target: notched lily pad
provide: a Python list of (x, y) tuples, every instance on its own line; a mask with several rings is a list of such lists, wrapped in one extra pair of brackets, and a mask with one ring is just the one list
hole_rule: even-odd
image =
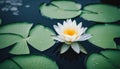
[(32, 26), (32, 24), (26, 23), (16, 23), (12, 24), (6, 25), (2, 27), (0, 27), (0, 33), (11, 33), (21, 35), (23, 37), (27, 37), (30, 29)]
[(120, 69), (120, 61), (119, 63), (120, 59), (120, 50), (104, 50), (106, 51), (102, 51), (101, 54), (102, 54), (108, 58), (114, 65), (115, 66), (119, 67)]
[(119, 69), (120, 68), (120, 64), (119, 60), (120, 62), (119, 56), (120, 58), (120, 51), (118, 50), (106, 50), (104, 51), (103, 51), (99, 53), (95, 53), (90, 55), (88, 58), (86, 63), (87, 69)]
[(117, 48), (117, 47), (114, 41), (114, 38), (119, 37), (120, 37), (120, 30), (119, 32), (120, 26), (118, 25), (104, 24), (106, 25), (96, 25), (92, 27), (89, 29), (88, 29), (87, 33), (94, 35), (93, 36), (93, 37), (89, 39), (89, 41), (97, 46), (104, 48)]
[(51, 37), (53, 35), (54, 35), (53, 31), (51, 31), (51, 30), (40, 25), (37, 26), (31, 30), (30, 35), (30, 37), (28, 39), (28, 43), (32, 45), (33, 47), (39, 50), (43, 51), (47, 49), (52, 46), (55, 42), (54, 41)]
[(47, 28), (42, 27), (44, 26), (38, 25), (34, 27), (36, 28), (32, 28), (32, 29), (31, 31), (32, 24), (26, 23), (18, 23), (14, 24), (10, 24), (2, 27), (0, 27), (0, 49), (5, 48), (13, 44), (15, 44), (13, 48), (9, 51), (9, 53), (14, 54), (28, 54), (30, 53), (29, 48), (27, 43), (28, 43), (35, 48), (41, 51), (43, 51), (49, 48), (55, 43), (53, 39), (52, 40), (51, 35), (54, 35), (54, 33)]
[(44, 4), (40, 6), (41, 14), (44, 16), (51, 18), (59, 19), (63, 19), (72, 18), (77, 16), (81, 14), (80, 7), (81, 9), (81, 5), (78, 4), (74, 2), (70, 1), (53, 1), (53, 3), (52, 1), (50, 5), (48, 5)]
[(29, 50), (27, 43), (28, 42), (24, 39), (21, 39), (20, 41), (16, 43), (16, 44), (10, 51), (10, 53), (15, 54), (29, 54), (30, 53)]
[(76, 9), (76, 11), (81, 9), (81, 5), (76, 3), (72, 1), (54, 1), (50, 3), (62, 9), (67, 10), (71, 10), (75, 11)]
[(58, 69), (58, 67), (56, 63), (57, 62), (55, 62), (48, 58), (43, 56), (31, 55), (27, 55), (29, 56), (20, 56), (14, 57), (10, 59), (3, 61), (5, 62), (0, 63), (0, 69)]
[(108, 23), (115, 22), (120, 20), (120, 12), (119, 8), (118, 8), (114, 6), (103, 4), (94, 4), (86, 6), (85, 6), (83, 10), (86, 11), (80, 16), (87, 20), (92, 21), (99, 22)]
[(18, 40), (19, 42), (22, 38), (18, 36), (9, 34), (0, 34), (0, 49), (7, 47), (10, 45), (17, 43)]

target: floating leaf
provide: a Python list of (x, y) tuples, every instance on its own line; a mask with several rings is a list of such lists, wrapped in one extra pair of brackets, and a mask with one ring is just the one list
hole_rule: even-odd
[(0, 64), (0, 69), (20, 69), (19, 66), (17, 66), (14, 62), (10, 60), (7, 60), (1, 63)]
[(44, 26), (39, 25), (34, 28), (31, 30), (30, 30), (32, 26), (32, 24), (24, 23), (16, 23), (18, 24), (13, 25), (15, 24), (11, 24), (6, 26), (1, 27), (0, 32), (0, 49), (7, 47), (13, 44), (15, 44), (13, 48), (9, 51), (9, 53), (14, 54), (28, 54), (30, 53), (27, 42), (35, 48), (39, 50), (43, 51), (49, 48), (55, 43), (53, 39), (52, 40), (51, 35), (54, 35), (54, 33), (48, 29), (43, 27)]
[(29, 50), (28, 45), (27, 47), (27, 43), (25, 39), (23, 39), (17, 43), (10, 51), (10, 53), (15, 54), (26, 54), (30, 53)]
[(18, 42), (16, 41), (20, 41), (22, 38), (18, 36), (9, 34), (0, 34), (0, 49), (3, 48), (7, 47)]
[(97, 46), (104, 48), (116, 48), (117, 47), (114, 41), (114, 38), (119, 37), (120, 37), (120, 30), (119, 32), (120, 26), (116, 25), (111, 25), (107, 24), (105, 25), (96, 25), (92, 27), (89, 29), (88, 29), (87, 33), (94, 35), (93, 36), (93, 37), (89, 39), (89, 41)]
[(0, 63), (0, 68), (3, 69), (58, 69), (58, 67), (56, 63), (48, 58), (47, 58), (43, 56), (29, 55), (27, 56), (18, 56), (11, 59), (13, 60), (7, 60), (2, 63)]
[(30, 29), (32, 26), (32, 24), (26, 23), (16, 23), (12, 24), (6, 25), (2, 27), (0, 27), (0, 33), (12, 33), (20, 35), (24, 37), (27, 37)]
[(118, 59), (120, 56), (120, 51), (108, 50), (104, 50), (106, 51), (102, 51), (101, 54), (93, 54), (89, 56), (86, 63), (87, 69), (119, 69), (120, 67), (120, 61), (119, 63), (120, 59)]
[(50, 18), (60, 19), (64, 19), (71, 18), (75, 17), (81, 14), (81, 11), (79, 10), (81, 7), (82, 6), (78, 4), (71, 1), (53, 1), (53, 3), (52, 1), (50, 5), (46, 5), (46, 4), (41, 5), (40, 9), (42, 14), (43, 15)]
[(116, 66), (120, 68), (120, 61), (119, 63), (120, 59), (120, 51), (116, 50), (107, 50), (100, 52), (105, 56)]
[(52, 46), (55, 42), (54, 41), (51, 37), (51, 36), (55, 34), (47, 28), (42, 27), (44, 26), (39, 25), (37, 26), (31, 30), (30, 35), (30, 37), (28, 39), (28, 43), (30, 44), (35, 48), (39, 50), (43, 51), (47, 49)]
[(76, 3), (72, 1), (54, 1), (50, 3), (52, 3), (52, 4), (62, 9), (67, 10), (71, 10), (75, 11), (76, 10), (80, 10), (81, 9), (81, 5)]
[(120, 12), (119, 8), (118, 8), (114, 6), (102, 4), (91, 4), (93, 5), (89, 5), (83, 8), (85, 9), (82, 10), (86, 11), (80, 16), (87, 20), (99, 22), (106, 22), (104, 23), (114, 22), (120, 20)]

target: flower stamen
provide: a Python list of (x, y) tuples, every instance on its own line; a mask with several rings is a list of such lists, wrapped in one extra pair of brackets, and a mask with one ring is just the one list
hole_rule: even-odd
[(64, 34), (71, 36), (76, 35), (74, 34), (78, 34), (77, 33), (75, 29), (70, 29), (72, 28), (64, 30)]

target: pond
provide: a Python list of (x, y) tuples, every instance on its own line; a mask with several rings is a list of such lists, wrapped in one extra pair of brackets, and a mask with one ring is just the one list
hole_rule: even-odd
[[(113, 0), (115, 1), (109, 0), (0, 0), (0, 69), (107, 69), (105, 68), (113, 69), (119, 69), (120, 67), (120, 34), (120, 1), (118, 0)], [(61, 30), (66, 29), (61, 27), (71, 27), (73, 28), (68, 30), (63, 31), (63, 35), (61, 31)], [(78, 34), (73, 41), (71, 40), (75, 37), (71, 37), (73, 33), (77, 34)], [(84, 37), (83, 39), (79, 40), (77, 39), (79, 36)], [(59, 27), (61, 29), (57, 30), (56, 31), (56, 26), (57, 28)], [(64, 35), (69, 33), (69, 36)], [(61, 38), (57, 37), (58, 34)], [(56, 37), (53, 40), (52, 37)], [(72, 29), (75, 28), (75, 31)], [(84, 35), (88, 35), (89, 36), (84, 36)], [(70, 37), (70, 41), (68, 41), (69, 39)], [(72, 24), (69, 23), (74, 23)], [(77, 33), (76, 32), (77, 29)]]

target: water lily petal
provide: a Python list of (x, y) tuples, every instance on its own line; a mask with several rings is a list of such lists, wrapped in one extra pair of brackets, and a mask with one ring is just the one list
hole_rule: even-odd
[(70, 44), (74, 42), (87, 40), (87, 39), (91, 38), (91, 35), (90, 35), (85, 34), (84, 36), (84, 34), (87, 29), (87, 27), (82, 27), (82, 22), (81, 22), (77, 25), (76, 21), (74, 20), (72, 21), (71, 19), (67, 19), (67, 20), (63, 22), (63, 26), (61, 23), (56, 24), (59, 26), (54, 25), (54, 28), (57, 33), (58, 33), (59, 37), (55, 38), (55, 39), (63, 42), (64, 41), (66, 43), (70, 43)]
[(62, 29), (63, 29), (63, 25), (61, 23), (57, 23), (59, 28)]
[(52, 36), (53, 39), (61, 42), (63, 42), (65, 41), (58, 36)]
[(62, 54), (66, 52), (70, 47), (69, 45), (65, 44), (63, 44), (60, 50), (60, 54)]
[(85, 28), (81, 28), (80, 31), (79, 36), (83, 34), (84, 34), (87, 29), (86, 26)]
[(85, 27), (83, 31), (83, 34), (87, 29), (87, 27)]
[(75, 42), (78, 37), (79, 36), (76, 35), (72, 36), (72, 37), (71, 41), (74, 42)]
[(73, 43), (72, 42), (71, 47), (75, 52), (79, 54), (80, 52), (80, 48), (78, 43)]
[(66, 37), (65, 36), (65, 41), (69, 42), (70, 40), (70, 38)]
[(71, 24), (72, 22), (72, 20), (71, 19), (67, 19), (67, 23)]
[(75, 36), (74, 36), (64, 35), (66, 41), (75, 41), (73, 40), (77, 37)]
[(77, 27), (81, 29), (82, 25), (82, 22), (80, 22)]
[[(76, 21), (74, 19), (73, 21), (71, 20), (70, 19), (69, 24), (71, 27), (76, 27)], [(71, 22), (70, 23), (70, 21), (71, 21)]]
[(72, 23), (73, 23), (76, 27), (77, 25), (76, 19), (75, 21), (74, 19)]
[(57, 32), (60, 36), (62, 32), (61, 32), (59, 27), (55, 25), (53, 25), (54, 28), (56, 32)]
[(93, 36), (90, 34), (83, 34), (85, 35), (81, 35), (81, 37), (77, 40), (80, 41), (84, 41), (89, 39)]
[(58, 36), (58, 38), (59, 38), (65, 42), (65, 40), (63, 39), (66, 39), (62, 36)]

